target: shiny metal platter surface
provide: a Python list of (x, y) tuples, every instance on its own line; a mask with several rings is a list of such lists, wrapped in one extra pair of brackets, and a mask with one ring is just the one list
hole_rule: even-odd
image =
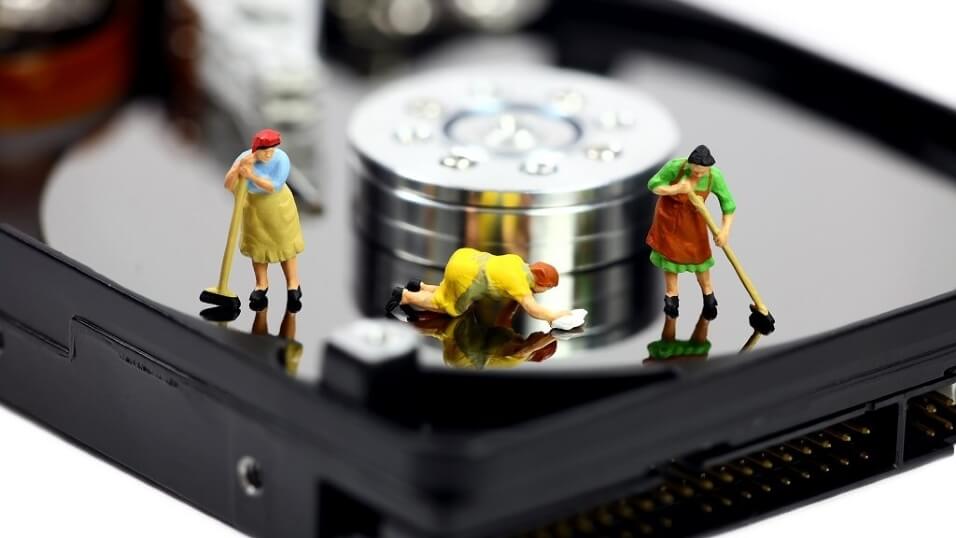
[[(686, 366), (705, 367), (713, 361), (760, 360), (760, 354), (739, 355), (740, 348), (794, 342), (956, 288), (956, 257), (950, 235), (956, 227), (956, 188), (943, 174), (909, 160), (866, 138), (746, 84), (694, 65), (644, 54), (627, 57), (612, 71), (615, 80), (652, 96), (674, 117), (681, 135), (676, 157), (702, 142), (711, 146), (738, 202), (738, 216), (731, 242), (777, 319), (777, 331), (757, 341), (747, 321), (749, 299), (719, 251), (714, 276), (721, 316), (702, 327), (699, 319), (700, 295), (692, 278), (682, 278), (681, 316), (674, 324), (661, 315), (661, 278), (642, 252), (605, 266), (575, 273), (539, 300), (551, 306), (591, 308), (593, 324), (568, 340), (556, 340), (551, 356), (527, 352), (548, 337), (541, 326), (520, 319), (512, 332), (463, 326), (421, 327), (428, 338), (420, 360), (436, 368), (459, 366), (488, 372), (496, 366), (510, 366), (509, 376)], [(68, 154), (50, 177), (43, 196), (40, 219), (48, 243), (134, 291), (177, 310), (199, 316), (198, 292), (215, 281), (233, 200), (221, 185), (228, 162), (180, 140), (157, 108), (141, 103), (129, 106), (102, 134)], [(303, 274), (304, 309), (294, 316), (284, 312), (281, 272), (272, 269), (272, 307), (258, 315), (246, 309), (223, 329), (282, 336), (300, 347), (286, 372), (306, 382), (317, 379), (324, 341), (336, 329), (361, 316), (380, 316), (388, 287), (414, 277), (434, 281), (438, 276), (435, 267), (398, 257), (357, 230), (345, 131), (351, 109), (371, 87), (335, 70), (324, 152), (331, 157), (323, 214), (301, 213), (307, 249), (299, 259)], [(502, 344), (467, 362), (446, 344), (458, 335), (472, 335), (467, 357), (475, 357), (475, 340)], [(249, 261), (237, 256), (231, 286), (244, 297), (253, 287)], [(684, 352), (661, 361), (651, 356), (664, 340), (702, 344), (678, 346)], [(547, 63), (548, 50), (531, 41), (530, 63)], [(426, 59), (422, 65), (467, 63), (468, 59), (453, 55), (440, 61)], [(387, 123), (380, 136), (394, 141), (394, 123)], [(246, 142), (235, 140), (235, 154)]]
[(516, 253), (529, 260), (545, 260), (564, 272), (599, 267), (624, 260), (640, 251), (654, 197), (645, 187), (647, 179), (673, 154), (678, 138), (677, 126), (666, 109), (644, 93), (610, 79), (572, 71), (530, 66), (477, 66), (426, 73), (383, 86), (361, 102), (348, 125), (356, 188), (355, 219), (366, 238), (399, 258), (439, 268), (458, 247), (467, 246), (495, 253)]

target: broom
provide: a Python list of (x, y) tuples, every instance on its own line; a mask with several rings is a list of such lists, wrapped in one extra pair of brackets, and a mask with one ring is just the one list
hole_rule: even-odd
[(240, 177), (235, 190), (234, 205), (219, 276), (218, 286), (207, 288), (201, 293), (199, 298), (201, 302), (222, 307), (230, 307), (236, 310), (240, 309), (241, 302), (237, 295), (229, 289), (228, 283), (236, 247), (244, 204), (248, 191), (247, 178)]
[[(754, 304), (750, 306), (751, 312), (750, 321), (751, 327), (764, 334), (774, 331), (775, 320), (762, 300), (756, 288), (746, 273), (730, 246), (726, 244), (721, 247), (730, 262), (743, 285), (752, 299)], [(702, 199), (692, 191), (687, 193), (689, 199), (702, 216), (708, 227), (714, 235), (718, 235), (719, 229)]]

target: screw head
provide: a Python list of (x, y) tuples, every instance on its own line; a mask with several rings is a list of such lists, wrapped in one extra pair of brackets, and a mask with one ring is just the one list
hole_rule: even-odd
[(615, 160), (621, 156), (623, 149), (621, 145), (614, 142), (608, 143), (598, 143), (589, 145), (585, 151), (587, 158), (600, 162), (609, 162)]
[(476, 163), (463, 156), (447, 155), (440, 160), (440, 164), (445, 167), (463, 171), (472, 168)]
[(403, 144), (413, 144), (427, 141), (432, 138), (432, 131), (429, 126), (420, 124), (409, 124), (400, 126), (394, 131), (394, 136), (397, 141)]
[(329, 343), (350, 356), (369, 363), (378, 363), (387, 361), (393, 358), (405, 355), (417, 349), (420, 336), (419, 332), (403, 323), (382, 319), (361, 319), (337, 330), (329, 337)]
[(444, 106), (437, 100), (430, 98), (416, 98), (408, 104), (408, 109), (411, 114), (418, 117), (429, 120), (436, 120), (442, 117), (444, 110)]
[(529, 175), (544, 176), (555, 174), (559, 168), (559, 162), (563, 156), (561, 153), (548, 151), (539, 151), (531, 154), (523, 162), (520, 167), (521, 171)]
[(586, 99), (582, 93), (576, 90), (570, 89), (563, 89), (553, 93), (550, 100), (552, 105), (561, 112), (565, 114), (575, 114), (581, 112), (585, 107)]
[(452, 148), (448, 154), (441, 158), (439, 162), (443, 166), (461, 171), (472, 169), (488, 158), (487, 151), (478, 146), (457, 146)]
[(636, 120), (634, 114), (628, 111), (606, 111), (599, 115), (596, 122), (599, 127), (609, 130), (630, 128), (635, 126)]
[(262, 495), (263, 491), (263, 480), (261, 468), (256, 460), (250, 456), (243, 456), (237, 464), (237, 473), (240, 487), (245, 494), (250, 497), (258, 497)]

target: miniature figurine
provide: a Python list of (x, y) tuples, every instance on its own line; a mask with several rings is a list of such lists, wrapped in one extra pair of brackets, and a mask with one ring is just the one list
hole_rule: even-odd
[[(710, 269), (714, 264), (707, 233), (709, 228), (715, 242), (724, 252), (754, 302), (751, 306), (751, 325), (760, 326), (763, 331), (772, 332), (775, 321), (728, 243), (736, 206), (720, 169), (714, 166), (715, 160), (707, 146), (701, 145), (695, 148), (688, 158), (670, 160), (648, 183), (648, 188), (659, 196), (652, 225), (647, 237), (647, 243), (652, 249), (650, 261), (664, 271), (665, 281), (664, 313), (670, 317), (677, 317), (679, 313), (678, 272), (695, 272), (703, 295), (703, 317), (709, 321), (717, 317), (717, 303), (711, 282)], [(706, 207), (705, 200), (712, 191), (717, 196), (723, 214), (722, 225), (718, 227)]]
[(225, 177), (225, 187), (234, 193), (235, 201), (226, 247), (222, 261), (218, 286), (205, 289), (200, 296), (200, 301), (226, 308), (239, 309), (239, 298), (229, 289), (228, 284), (237, 237), (242, 232), (240, 252), (251, 258), (256, 281), (255, 289), (250, 295), (250, 308), (257, 311), (267, 307), (268, 263), (280, 263), (287, 282), (287, 309), (295, 313), (300, 309), (302, 296), (297, 267), (297, 255), (305, 249), (297, 208), (290, 189), (286, 184), (292, 166), (287, 154), (277, 147), (281, 142), (281, 133), (271, 129), (263, 129), (254, 135), (250, 149), (240, 153)]
[(710, 269), (714, 264), (705, 220), (687, 194), (695, 192), (704, 201), (712, 191), (718, 198), (723, 214), (722, 226), (713, 239), (718, 246), (723, 246), (728, 240), (734, 218), (736, 205), (719, 168), (714, 166), (715, 160), (706, 146), (700, 145), (685, 159), (673, 159), (648, 181), (648, 188), (660, 197), (656, 206), (652, 225), (647, 237), (647, 243), (652, 249), (650, 261), (664, 271), (665, 285), (664, 312), (668, 317), (677, 317), (679, 313), (679, 301), (678, 274), (684, 272), (694, 272), (703, 294), (704, 318), (713, 319), (717, 316), (717, 303), (711, 280)]
[[(531, 317), (552, 323), (564, 317), (574, 315), (570, 310), (552, 310), (536, 302), (533, 294), (544, 292), (558, 285), (559, 275), (554, 266), (541, 262), (528, 264), (519, 256), (511, 254), (497, 256), (470, 248), (462, 248), (455, 251), (447, 262), (441, 283), (436, 286), (417, 281), (410, 281), (405, 288), (395, 287), (386, 306), (386, 315), (399, 306), (412, 322), (418, 319), (420, 311), (446, 314), (452, 317), (458, 317), (468, 310), (471, 305), (478, 301), (506, 302), (515, 300)], [(582, 316), (579, 325), (584, 322)]]
[(280, 263), (287, 282), (287, 309), (293, 312), (300, 310), (302, 296), (297, 267), (297, 255), (304, 250), (304, 243), (295, 200), (286, 182), (290, 173), (291, 163), (286, 153), (278, 147), (281, 142), (281, 133), (271, 129), (263, 129), (253, 136), (251, 149), (243, 152), (237, 157), (225, 178), (225, 187), (233, 192), (240, 183), (240, 177), (247, 180), (248, 193), (242, 212), (242, 228), (240, 252), (251, 259), (256, 282), (254, 291), (249, 295), (250, 309), (259, 310), (267, 306), (268, 276), (268, 263)]

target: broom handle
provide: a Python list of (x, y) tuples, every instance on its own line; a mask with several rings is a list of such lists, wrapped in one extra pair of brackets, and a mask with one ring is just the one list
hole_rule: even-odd
[[(731, 247), (726, 243), (722, 249), (733, 267), (743, 285), (751, 297), (757, 310), (762, 314), (766, 315), (769, 311), (762, 301), (761, 297), (740, 263)], [(687, 195), (692, 203), (697, 209), (703, 217), (708, 227), (715, 236), (719, 233), (719, 229), (701, 198), (692, 191), (687, 193)]]
[(756, 330), (755, 329), (748, 339), (745, 344), (741, 349), (739, 353), (742, 353), (750, 351), (756, 346), (762, 336), (761, 333)]
[(218, 287), (219, 290), (227, 290), (235, 250), (240, 228), (241, 218), (245, 201), (248, 191), (247, 178), (240, 177), (235, 191), (234, 204), (232, 215), (229, 228), (227, 242), (223, 256)]

